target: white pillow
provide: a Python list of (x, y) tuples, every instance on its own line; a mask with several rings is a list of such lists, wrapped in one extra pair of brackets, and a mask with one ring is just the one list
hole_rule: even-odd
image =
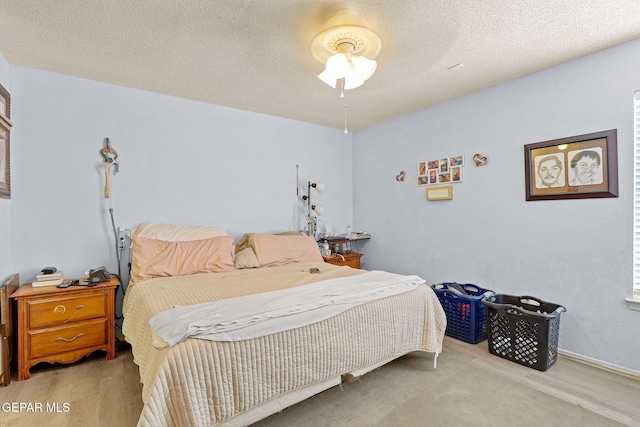
[(227, 236), (225, 227), (211, 226), (186, 226), (148, 222), (141, 224), (133, 230), (132, 234), (149, 239), (153, 239), (171, 242), (190, 241), (209, 239), (214, 237)]

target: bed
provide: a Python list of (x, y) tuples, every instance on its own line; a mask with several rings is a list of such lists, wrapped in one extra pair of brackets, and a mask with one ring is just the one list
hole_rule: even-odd
[[(288, 313), (277, 320), (275, 332), (247, 332), (241, 328), (197, 336), (187, 335), (173, 342), (157, 326), (157, 318), (172, 319), (173, 310), (183, 310), (171, 327), (176, 328), (184, 316), (199, 312), (194, 307), (209, 308), (209, 303), (224, 307), (245, 306), (245, 300), (280, 295), (272, 300), (281, 309), (290, 296), (302, 290), (320, 290), (350, 282), (367, 282), (371, 274), (384, 274), (324, 263), (313, 238), (290, 235), (245, 234), (238, 244), (220, 228), (168, 226), (145, 222), (132, 233), (133, 239), (131, 279), (123, 305), (124, 320), (123, 332), (132, 349), (135, 363), (139, 365), (144, 405), (138, 426), (175, 426), (248, 425), (340, 383), (344, 376), (359, 376), (411, 351), (440, 352), (447, 320), (437, 298), (429, 286), (412, 281), (412, 287), (365, 302), (356, 302), (336, 314), (326, 315), (318, 320), (308, 319), (298, 325)], [(336, 309), (330, 303), (320, 310), (310, 309), (312, 313)]]

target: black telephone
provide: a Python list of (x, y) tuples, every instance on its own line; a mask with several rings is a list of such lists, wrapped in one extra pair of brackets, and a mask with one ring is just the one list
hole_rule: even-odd
[(89, 283), (94, 283), (105, 282), (110, 280), (110, 274), (104, 266), (101, 266), (96, 268), (89, 271), (88, 278)]

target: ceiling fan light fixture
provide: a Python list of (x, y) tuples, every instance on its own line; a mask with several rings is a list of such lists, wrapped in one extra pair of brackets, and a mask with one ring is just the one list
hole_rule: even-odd
[(366, 22), (350, 9), (341, 10), (325, 24), (325, 29), (315, 36), (311, 44), (311, 51), (314, 57), (321, 62), (325, 63), (325, 70), (317, 77), (330, 86), (335, 88), (339, 79), (345, 79), (344, 89), (349, 90), (360, 86), (373, 75), (377, 67), (377, 63), (372, 59), (380, 52), (382, 43), (380, 37), (372, 30), (368, 28)]
[(363, 56), (355, 56), (352, 58), (353, 68), (353, 73), (358, 75), (358, 77), (363, 81), (367, 81), (375, 72), (377, 67), (377, 63), (375, 60), (369, 59)]
[(353, 76), (346, 76), (345, 79), (344, 86), (344, 90), (349, 90), (354, 89), (364, 84), (364, 81)]
[(360, 86), (373, 75), (377, 67), (377, 62), (360, 55), (353, 54), (353, 44), (346, 42), (342, 42), (338, 48), (342, 51), (333, 55), (327, 59), (325, 70), (317, 77), (324, 82), (335, 89), (336, 83), (339, 79), (345, 79), (344, 89), (348, 90), (356, 88)]
[(318, 75), (318, 78), (335, 89), (337, 80), (345, 77), (352, 67), (349, 60), (345, 54), (341, 53), (337, 53), (327, 59), (325, 69), (322, 73)]
[(329, 69), (325, 69), (322, 73), (317, 76), (321, 81), (322, 81), (333, 88), (336, 88), (336, 83), (338, 79), (338, 77)]

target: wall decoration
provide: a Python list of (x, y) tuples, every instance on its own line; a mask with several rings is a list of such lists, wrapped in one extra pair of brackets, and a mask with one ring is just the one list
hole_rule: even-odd
[(438, 182), (438, 173), (437, 169), (431, 169), (429, 170), (428, 183), (431, 184), (437, 184)]
[(462, 166), (455, 166), (451, 167), (451, 182), (461, 182), (462, 180)]
[(439, 171), (442, 173), (447, 173), (448, 171), (449, 163), (447, 158), (443, 158), (438, 161), (439, 165)]
[(464, 156), (459, 155), (452, 157), (440, 158), (436, 160), (432, 160), (425, 162), (420, 162), (418, 166), (418, 172), (417, 185), (419, 186), (443, 184), (444, 183), (455, 183), (462, 182), (462, 172), (464, 164)]
[(486, 165), (488, 162), (488, 158), (478, 153), (474, 155), (473, 159), (477, 167)]
[(444, 185), (446, 186), (429, 187), (426, 191), (426, 196), (427, 200), (435, 201), (438, 200), (451, 200), (453, 197), (453, 185)]
[(9, 199), (11, 196), (10, 151), (10, 131), (12, 124), (10, 120), (11, 104), (10, 94), (8, 92), (1, 84), (0, 87), (0, 198), (4, 198)]
[(463, 166), (464, 164), (464, 160), (463, 156), (459, 155), (461, 156), (450, 157), (449, 160), (449, 165), (450, 167), (459, 166)]
[(617, 129), (524, 145), (525, 163), (526, 201), (542, 200), (618, 197), (617, 156)]
[(406, 173), (403, 169), (396, 177), (396, 180), (400, 182), (404, 181)]

